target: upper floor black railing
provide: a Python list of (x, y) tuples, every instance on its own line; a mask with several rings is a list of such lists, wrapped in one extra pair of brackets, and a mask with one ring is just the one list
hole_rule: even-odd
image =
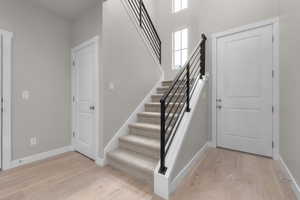
[(161, 48), (162, 44), (159, 36), (155, 27), (147, 10), (143, 2), (143, 0), (128, 0), (130, 6), (139, 25), (143, 31), (144, 34), (149, 42), (150, 45), (160, 64), (161, 64)]
[(205, 61), (206, 43), (207, 37), (202, 33), (202, 39), (193, 52), (172, 83), (168, 90), (163, 96), (160, 101), (161, 105), (161, 135), (160, 166), (160, 173), (165, 174), (167, 168), (165, 164), (165, 159), (173, 140), (185, 112), (190, 112), (190, 100), (192, 97), (198, 80), (203, 78), (205, 74)]

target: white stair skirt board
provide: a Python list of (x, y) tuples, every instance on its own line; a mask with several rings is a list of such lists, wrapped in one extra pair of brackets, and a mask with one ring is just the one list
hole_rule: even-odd
[(287, 175), (293, 191), (295, 194), (298, 200), (300, 200), (300, 188), (291, 172), (288, 167), (284, 161), (280, 155), (278, 159), (281, 165), (283, 172), (284, 170), (285, 175)]
[(147, 102), (151, 101), (151, 97), (155, 92), (157, 87), (159, 87), (159, 86), (164, 79), (164, 75), (163, 72), (160, 79), (146, 96), (141, 102), (136, 109), (130, 116), (128, 119), (117, 132), (107, 145), (105, 146), (104, 151), (104, 158), (97, 158), (96, 160), (96, 164), (100, 166), (105, 166), (107, 163), (107, 159), (106, 157), (108, 152), (109, 152), (115, 149), (119, 146), (119, 138), (128, 134), (128, 126), (136, 122), (138, 118), (138, 113), (140, 113), (144, 111), (144, 106)]
[(105, 159), (104, 158), (96, 157), (95, 163), (97, 163), (95, 164), (101, 167), (104, 167), (107, 163)]
[(172, 183), (170, 175), (171, 175), (174, 169), (176, 161), (180, 158), (178, 156), (181, 148), (183, 144), (185, 136), (186, 136), (189, 125), (195, 112), (195, 108), (198, 102), (201, 97), (202, 92), (206, 85), (207, 84), (209, 75), (206, 75), (203, 80), (199, 80), (199, 82), (196, 87), (194, 95), (190, 103), (191, 111), (190, 113), (186, 113), (179, 126), (177, 131), (181, 133), (176, 135), (171, 146), (166, 158), (166, 165), (168, 169), (165, 175), (160, 174), (159, 171), (160, 165), (160, 161), (155, 169), (154, 176), (154, 190), (155, 194), (165, 199), (169, 199), (171, 194), (175, 191), (177, 187), (188, 173), (193, 166), (203, 157), (202, 155), (204, 151), (208, 146), (208, 143), (201, 149), (199, 151), (191, 160), (182, 170)]
[(68, 152), (70, 152), (74, 150), (73, 146), (67, 146), (60, 148), (56, 149), (41, 153), (19, 159), (15, 160), (10, 163), (10, 169), (13, 168), (21, 166), (26, 164), (30, 164), (30, 163), (42, 160), (55, 156)]

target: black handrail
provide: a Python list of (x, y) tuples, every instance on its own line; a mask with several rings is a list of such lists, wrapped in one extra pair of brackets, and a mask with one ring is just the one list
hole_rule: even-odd
[[(193, 95), (198, 80), (203, 78), (205, 74), (205, 65), (206, 43), (207, 37), (202, 33), (202, 38), (189, 58), (176, 77), (172, 83), (168, 90), (163, 96), (160, 101), (161, 107), (161, 137), (160, 162), (160, 168), (159, 172), (162, 174), (166, 174), (167, 168), (165, 163), (165, 159), (174, 138), (176, 134), (176, 132), (185, 113), (186, 112), (190, 112), (190, 101)], [(176, 96), (177, 94), (177, 98), (173, 98)]]
[(128, 0), (129, 4), (140, 27), (143, 31), (143, 32), (151, 47), (153, 52), (157, 58), (160, 64), (161, 64), (162, 58), (161, 59), (162, 44), (161, 40), (154, 25), (148, 12), (143, 2), (143, 0)]

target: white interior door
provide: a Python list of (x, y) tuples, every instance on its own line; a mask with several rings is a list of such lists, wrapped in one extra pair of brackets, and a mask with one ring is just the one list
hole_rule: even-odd
[(272, 148), (273, 135), (272, 132), (272, 118), (273, 86), (272, 82), (273, 50), (273, 44), (272, 40), (273, 34), (273, 27), (272, 25), (233, 34), (217, 39), (217, 146), (271, 157), (273, 153)]
[(96, 154), (95, 119), (95, 103), (96, 94), (95, 90), (96, 86), (95, 76), (97, 64), (96, 61), (96, 43), (89, 43), (76, 48), (73, 52), (73, 61), (74, 59), (73, 68), (73, 143), (75, 150), (91, 158), (91, 159), (95, 159)]

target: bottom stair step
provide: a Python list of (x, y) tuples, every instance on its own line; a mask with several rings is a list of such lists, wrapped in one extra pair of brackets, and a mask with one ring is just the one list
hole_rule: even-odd
[(121, 148), (120, 148), (108, 153), (108, 163), (113, 167), (128, 174), (137, 178), (150, 184), (153, 184), (154, 171), (158, 161), (155, 159), (141, 155), (132, 151)]
[(120, 137), (119, 142), (119, 147), (139, 153), (143, 155), (151, 157), (158, 160), (159, 159), (160, 147), (160, 141), (157, 139), (147, 137), (136, 135), (128, 135)]

